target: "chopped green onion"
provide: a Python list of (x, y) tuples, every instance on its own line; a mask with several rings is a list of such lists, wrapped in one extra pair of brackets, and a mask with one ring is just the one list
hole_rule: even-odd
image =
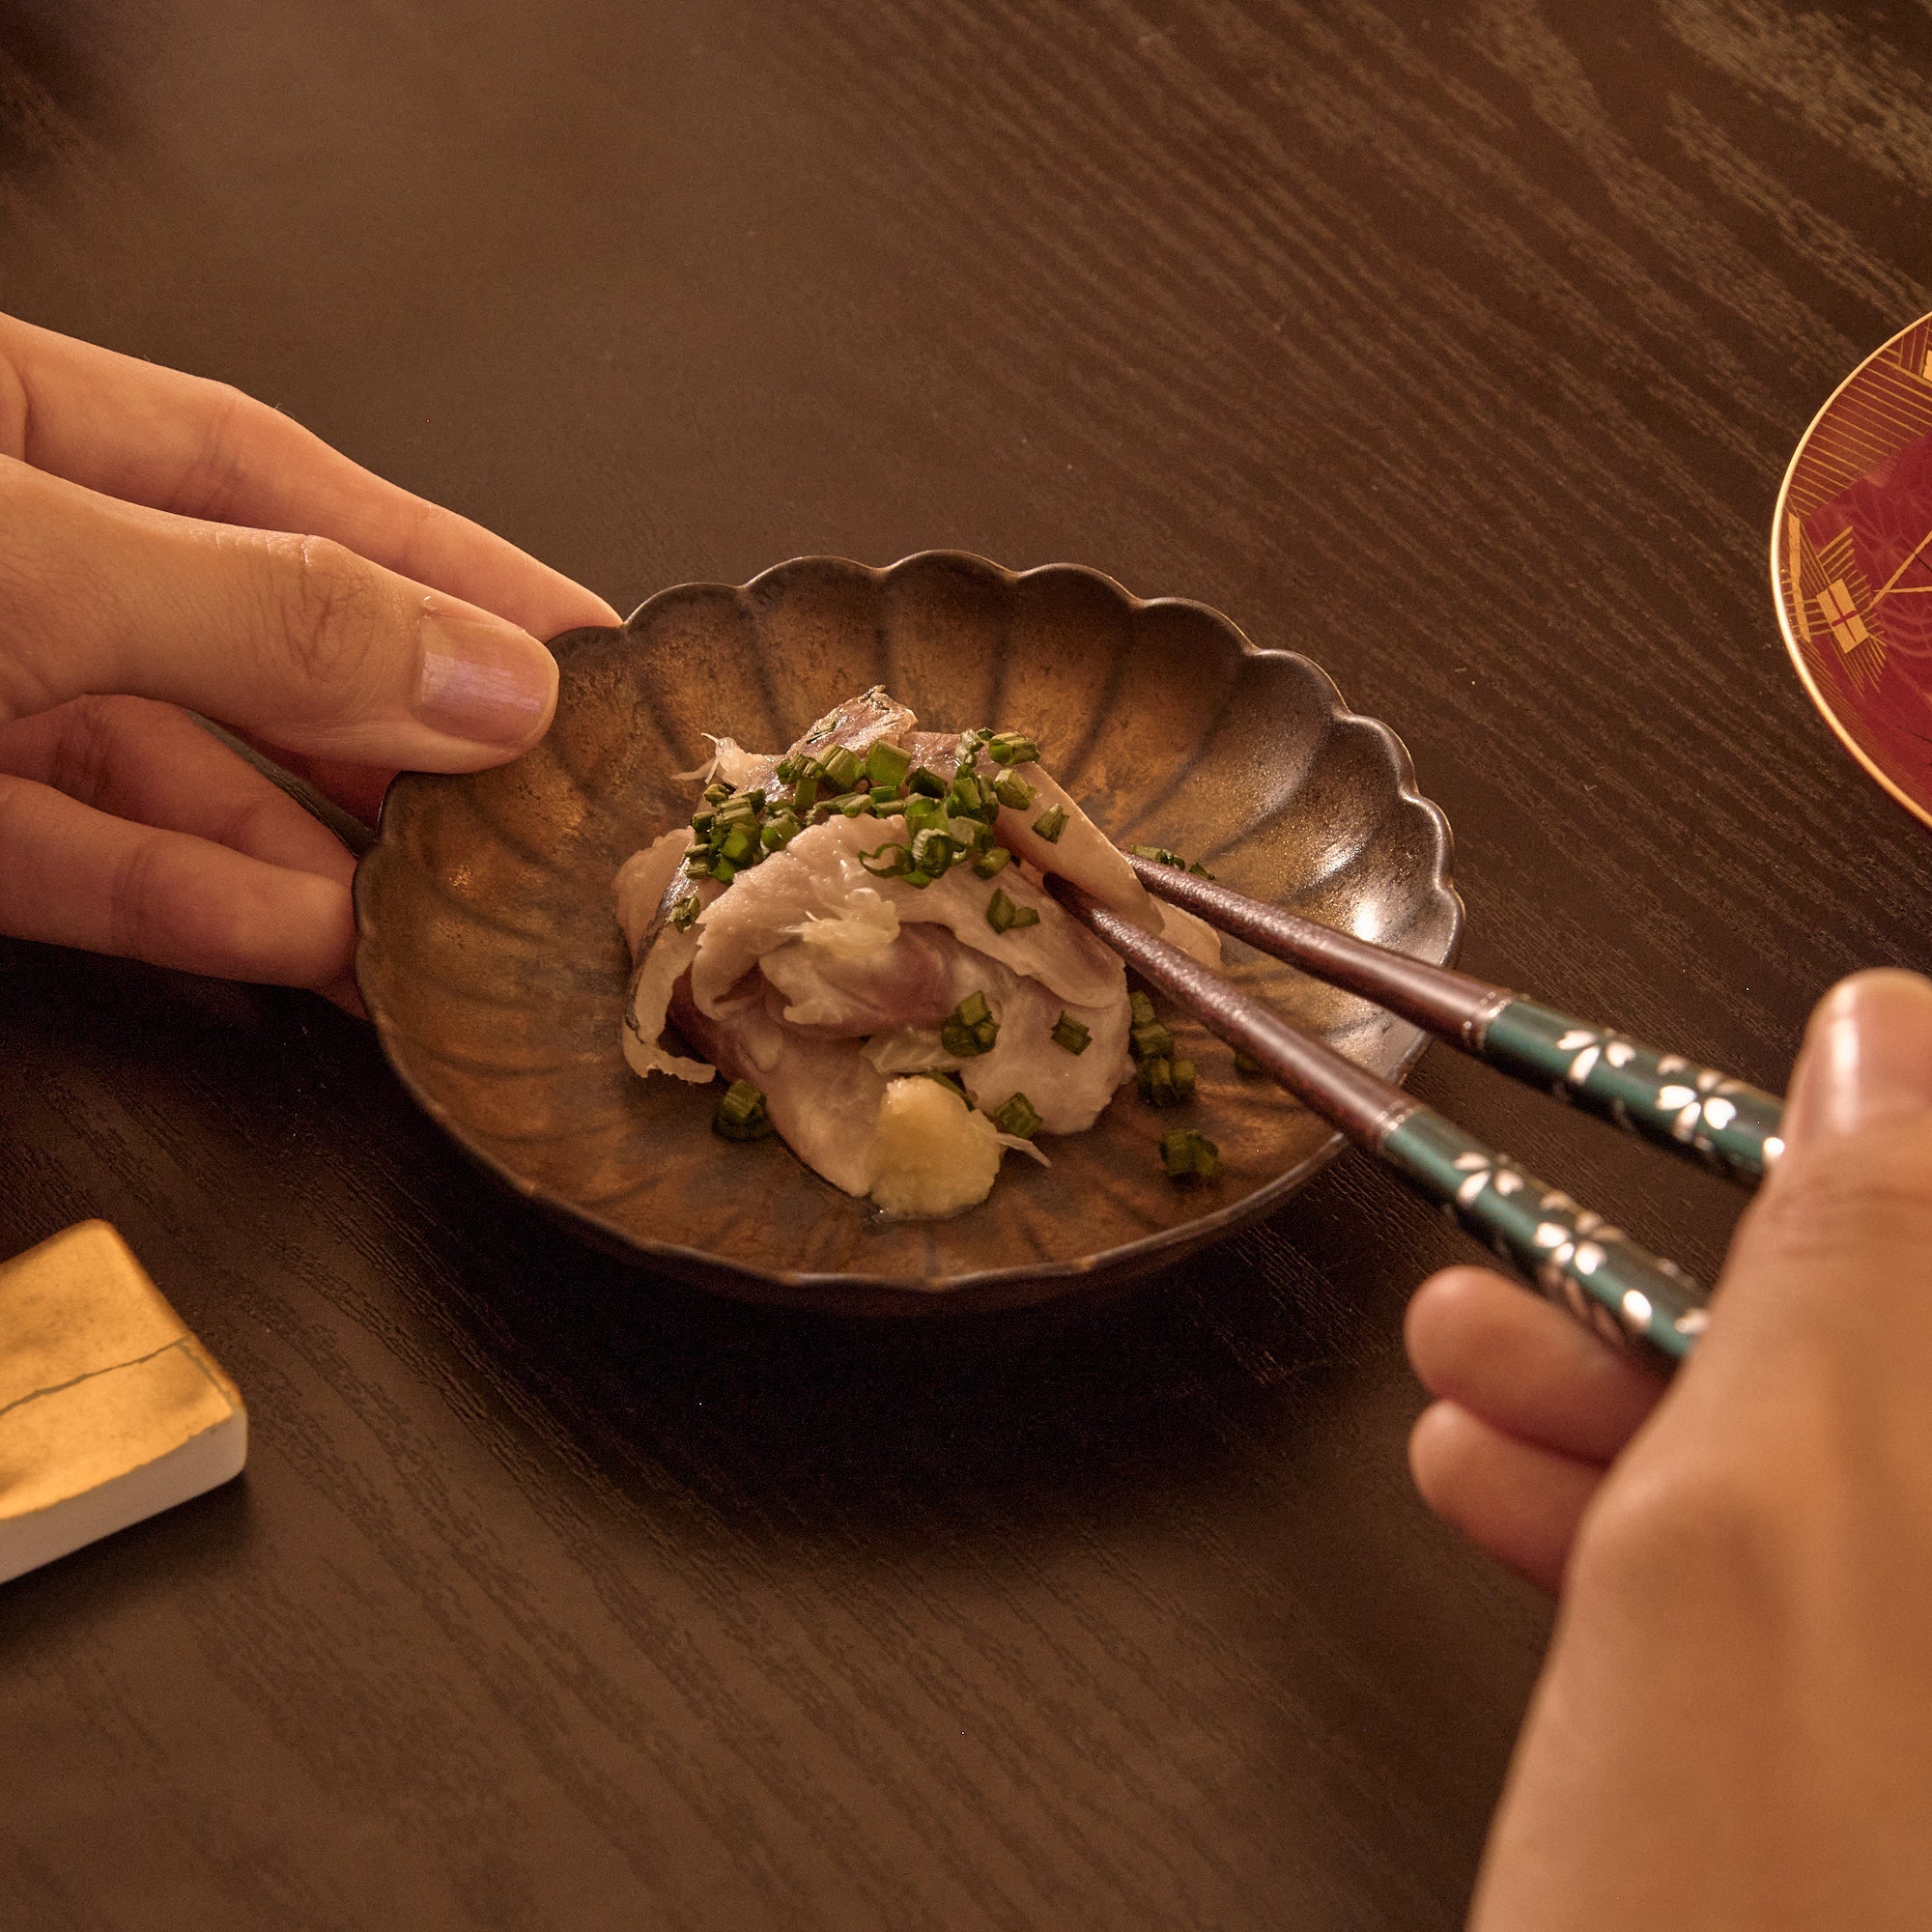
[(1156, 1106), (1174, 1106), (1183, 1104), (1194, 1097), (1197, 1076), (1192, 1061), (1158, 1057), (1145, 1060), (1140, 1065), (1138, 1080), (1141, 1095)]
[(734, 863), (720, 857), (712, 861), (711, 875), (721, 883), (728, 885), (735, 876), (739, 868)]
[(948, 793), (947, 800), (950, 810), (957, 815), (976, 818), (983, 804), (981, 789), (971, 774), (962, 771), (955, 778)]
[(994, 1123), (1002, 1133), (1031, 1140), (1044, 1123), (1024, 1094), (1015, 1092), (992, 1116)]
[(810, 812), (816, 802), (819, 782), (815, 774), (808, 773), (797, 781), (792, 810), (802, 818)]
[(774, 776), (783, 784), (793, 784), (803, 774), (807, 767), (806, 761), (797, 754), (788, 753), (780, 760), (775, 768)]
[(1151, 1025), (1155, 1020), (1156, 1014), (1151, 999), (1145, 992), (1135, 991), (1130, 994), (1130, 1007), (1132, 1025), (1137, 1026)]
[(949, 831), (950, 822), (942, 803), (928, 796), (915, 795), (906, 802), (904, 812), (909, 829), (914, 832), (924, 830)]
[(1003, 889), (996, 888), (986, 908), (986, 920), (996, 933), (1005, 934), (1013, 926), (1018, 909), (1013, 901)]
[(781, 850), (801, 829), (799, 822), (789, 811), (781, 810), (768, 818), (760, 833), (761, 843), (768, 852)]
[(955, 751), (955, 764), (960, 771), (971, 772), (975, 769), (980, 753), (992, 734), (990, 728), (980, 727), (962, 732)]
[(975, 991), (959, 1004), (941, 1027), (941, 1044), (955, 1059), (972, 1058), (990, 1050), (996, 1041), (999, 1028), (983, 993)]
[(1251, 1077), (1262, 1075), (1265, 1070), (1261, 1062), (1244, 1052), (1236, 1049), (1234, 1054), (1234, 1063), (1236, 1072), (1244, 1076)]
[(1170, 849), (1152, 845), (1138, 844), (1130, 848), (1135, 855), (1212, 881), (1215, 875), (1197, 863), (1191, 863), (1181, 855)]
[(711, 850), (710, 842), (706, 840), (693, 843), (687, 847), (683, 855), (687, 860), (695, 858), (708, 858)]
[(902, 786), (897, 785), (878, 784), (871, 787), (869, 795), (876, 807), (896, 806), (903, 801), (904, 795)]
[(991, 789), (1000, 805), (1022, 811), (1030, 807), (1036, 796), (1036, 788), (1016, 774), (1009, 772), (1000, 776)]
[(720, 1098), (712, 1122), (713, 1131), (727, 1140), (743, 1142), (763, 1138), (774, 1131), (762, 1092), (749, 1081), (734, 1080)]
[(848, 819), (866, 815), (874, 815), (876, 809), (868, 791), (859, 791), (851, 794), (840, 801), (837, 809)]
[(1129, 1033), (1129, 1052), (1137, 1062), (1173, 1057), (1174, 1043), (1171, 1031), (1157, 1020), (1146, 1024), (1134, 1026)]
[(910, 842), (914, 867), (936, 878), (950, 867), (955, 855), (952, 841), (946, 832), (934, 829), (917, 832)]
[(1010, 862), (1011, 854), (1007, 848), (995, 845), (973, 860), (973, 871), (982, 879), (991, 879)]
[(722, 804), (732, 795), (730, 786), (718, 782), (714, 782), (707, 786), (702, 795), (705, 804), (715, 807)]
[(686, 891), (674, 901), (669, 916), (669, 923), (673, 928), (681, 932), (689, 930), (701, 909), (701, 903), (695, 891)]
[(713, 876), (713, 870), (707, 848), (705, 855), (688, 856), (684, 863), (683, 870), (686, 878), (696, 879)]
[(1067, 823), (1067, 815), (1063, 808), (1054, 805), (1034, 823), (1033, 830), (1040, 838), (1050, 843), (1058, 842)]
[(874, 877), (903, 877), (913, 868), (909, 847), (901, 842), (888, 842), (860, 855), (861, 866)]
[(992, 842), (990, 828), (975, 818), (950, 818), (945, 828), (953, 844), (963, 853), (982, 850)]
[(1159, 1145), (1161, 1162), (1170, 1179), (1181, 1184), (1216, 1178), (1221, 1170), (1217, 1146), (1193, 1128), (1179, 1128), (1163, 1135)]
[(875, 786), (898, 787), (903, 784), (911, 769), (912, 760), (909, 754), (898, 747), (881, 738), (869, 747), (863, 767), (866, 778)]
[(842, 792), (851, 788), (861, 774), (863, 762), (855, 752), (844, 746), (836, 746), (819, 756), (816, 769), (836, 792)]
[(731, 828), (718, 848), (718, 858), (739, 867), (748, 861), (753, 846), (753, 835), (743, 826)]
[(912, 769), (905, 782), (911, 792), (934, 799), (943, 798), (948, 788), (945, 781), (923, 764)]
[(923, 869), (914, 867), (902, 875), (905, 883), (910, 886), (922, 890), (933, 883), (933, 875)]
[(693, 831), (701, 835), (708, 833), (715, 819), (715, 810), (707, 807), (694, 812), (690, 821)]
[(1039, 753), (1037, 743), (1022, 733), (1012, 732), (998, 732), (991, 737), (987, 745), (987, 753), (995, 763), (1005, 766), (1037, 760)]
[(1051, 1033), (1051, 1037), (1057, 1045), (1077, 1056), (1085, 1051), (1091, 1042), (1091, 1029), (1063, 1010)]

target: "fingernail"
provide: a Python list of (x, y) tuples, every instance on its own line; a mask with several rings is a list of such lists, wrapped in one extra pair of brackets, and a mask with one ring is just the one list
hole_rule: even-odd
[(1839, 984), (1821, 1004), (1810, 1022), (1785, 1118), (1785, 1139), (1790, 1147), (1833, 1134), (1847, 1134), (1932, 1112), (1932, 981), (1902, 971), (1863, 973)]
[(521, 748), (533, 740), (547, 724), (557, 685), (556, 664), (547, 649), (531, 636), (508, 622), (440, 609), (434, 599), (426, 600), (420, 630), (421, 657), (413, 709), (418, 722), (449, 736), (496, 748)]

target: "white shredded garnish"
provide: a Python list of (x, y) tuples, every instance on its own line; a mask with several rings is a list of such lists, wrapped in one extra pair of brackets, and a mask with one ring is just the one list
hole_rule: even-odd
[(737, 789), (750, 778), (762, 777), (776, 761), (776, 754), (750, 753), (730, 737), (701, 733), (714, 746), (714, 755), (709, 761), (690, 771), (671, 775), (676, 781), (708, 784), (720, 780)]
[(831, 918), (809, 914), (804, 923), (786, 928), (788, 935), (844, 960), (870, 956), (892, 945), (899, 935), (900, 924), (895, 906), (870, 887), (855, 888), (840, 911)]
[(864, 1057), (881, 1073), (890, 1076), (936, 1071), (956, 1072), (957, 1062), (945, 1050), (937, 1029), (907, 1027), (873, 1035), (863, 1046)]

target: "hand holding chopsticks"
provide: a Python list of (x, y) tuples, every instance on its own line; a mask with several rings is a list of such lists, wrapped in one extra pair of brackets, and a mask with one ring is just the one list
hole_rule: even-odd
[[(1054, 895), (1135, 970), (1353, 1141), (1378, 1155), (1547, 1294), (1605, 1339), (1671, 1368), (1689, 1352), (1704, 1325), (1705, 1291), (1673, 1264), (1650, 1255), (1604, 1221), (1408, 1094), (1312, 1038), (1194, 959), (1063, 879), (1054, 879)], [(1175, 868), (1135, 859), (1143, 882), (1225, 931), (1378, 1003), (1540, 1086), (1555, 1069), (1560, 1086), (1610, 1117), (1683, 1151), (1714, 1157), (1738, 1179), (1754, 1179), (1776, 1153), (1779, 1105), (1772, 1096), (1595, 1029), (1585, 1029), (1464, 975), (1428, 966), (1302, 920)]]

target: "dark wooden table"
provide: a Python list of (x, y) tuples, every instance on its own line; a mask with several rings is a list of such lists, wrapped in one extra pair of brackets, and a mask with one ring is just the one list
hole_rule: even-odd
[[(1814, 996), (1860, 963), (1927, 961), (1932, 839), (1857, 774), (1808, 709), (1777, 639), (1764, 563), (1772, 498), (1795, 438), (1856, 359), (1932, 302), (1932, 25), (1908, 0), (1793, 13), (1769, 0), (1072, 1), (257, 0), (16, 0), (0, 7), (0, 308), (255, 390), (379, 469), (490, 524), (625, 606), (680, 579), (740, 580), (785, 555), (965, 546), (1015, 566), (1067, 558), (1223, 607), (1261, 642), (1303, 648), (1403, 734), (1457, 830), (1471, 968), (1777, 1085)], [(250, 1399), (254, 1449), (245, 1480), (0, 1591), (0, 1923), (35, 1930), (407, 1927), (1438, 1927), (1456, 1924), (1548, 1626), (1546, 1607), (1429, 1520), (1406, 1486), (1404, 1296), (1463, 1244), (1358, 1157), (1342, 1160), (1271, 1224), (1101, 1312), (984, 1332), (851, 1328), (713, 1302), (595, 1259), (497, 1197), (408, 1104), (366, 1030), (315, 1000), (0, 943), (0, 1253), (97, 1212), (114, 1220)], [(1708, 1275), (1736, 1207), (1724, 1190), (1436, 1051), (1417, 1090)]]

